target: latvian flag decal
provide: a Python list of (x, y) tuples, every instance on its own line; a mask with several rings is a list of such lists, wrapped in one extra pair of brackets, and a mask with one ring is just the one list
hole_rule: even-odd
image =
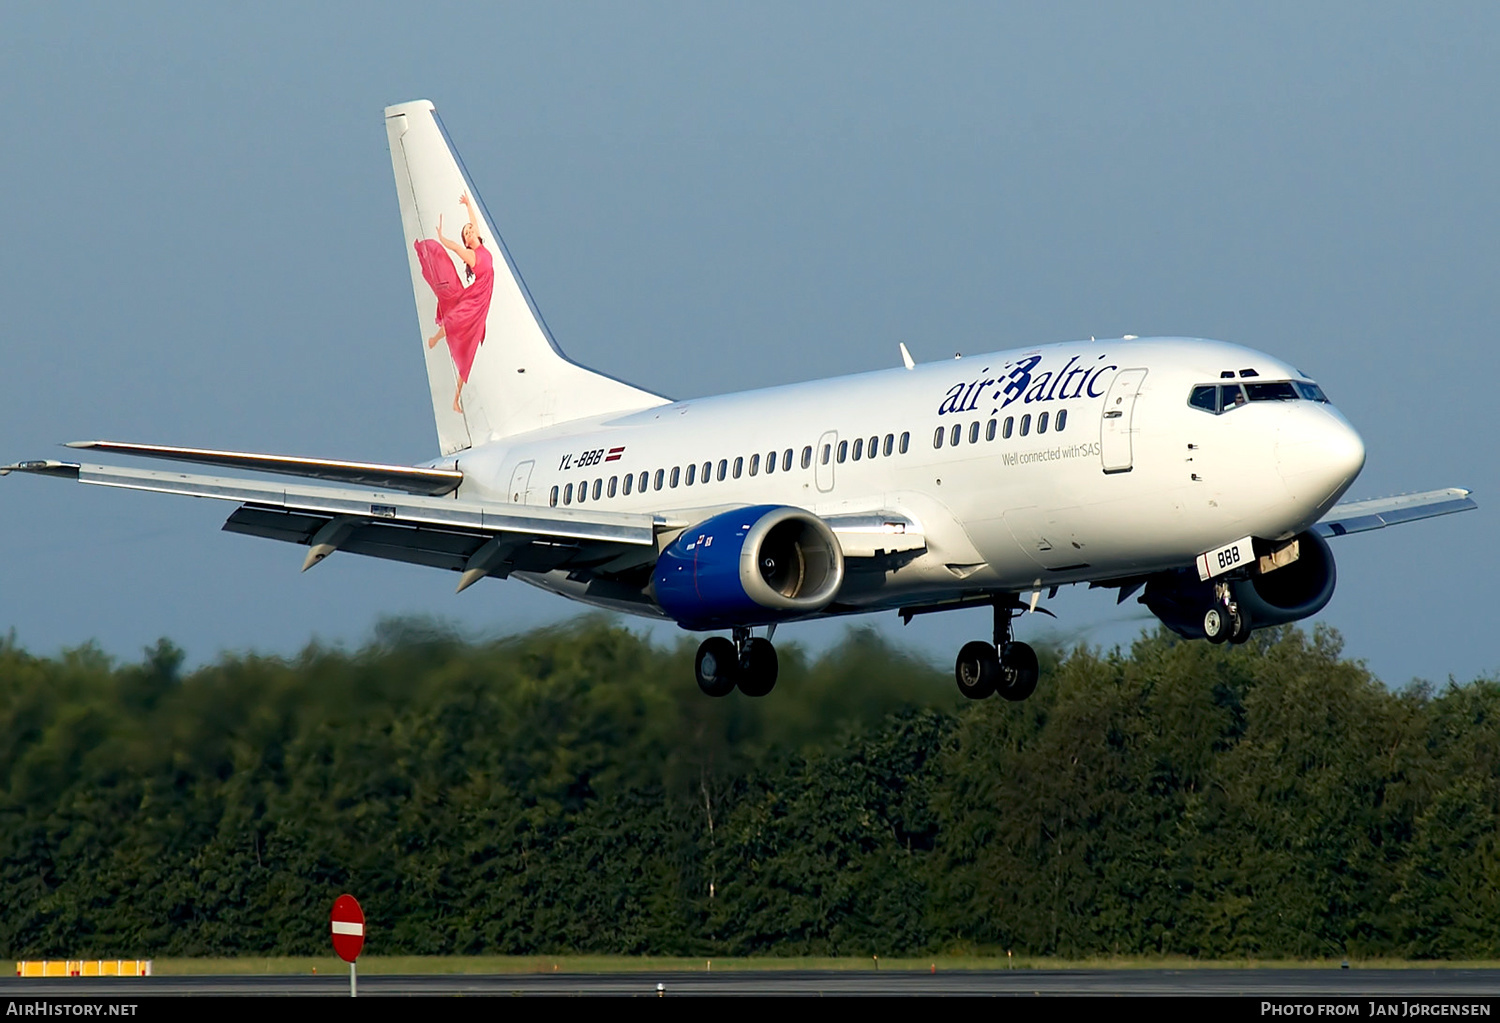
[(625, 449), (624, 446), (610, 448), (605, 459), (606, 463), (620, 460)]

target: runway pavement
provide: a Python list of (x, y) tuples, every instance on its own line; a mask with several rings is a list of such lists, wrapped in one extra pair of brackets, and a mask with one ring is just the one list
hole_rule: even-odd
[[(1430, 969), (1202, 969), (1182, 970), (1058, 970), (956, 971), (932, 973), (884, 971), (751, 971), (602, 974), (554, 974), (361, 976), (359, 996), (658, 996), (658, 983), (665, 997), (694, 996), (1210, 996), (1331, 999), (1500, 999), (1500, 970)], [(161, 976), (142, 978), (0, 979), (0, 993), (6, 998), (151, 998), (163, 996), (348, 996), (348, 976), (241, 975), (237, 976)]]

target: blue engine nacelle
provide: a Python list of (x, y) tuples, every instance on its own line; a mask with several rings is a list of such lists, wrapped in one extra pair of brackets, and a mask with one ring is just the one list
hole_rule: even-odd
[[(1249, 615), (1252, 628), (1285, 624), (1303, 619), (1323, 609), (1332, 597), (1337, 582), (1333, 554), (1323, 539), (1314, 533), (1306, 532), (1298, 535), (1299, 553), (1297, 560), (1267, 573), (1230, 582), (1236, 601)], [(1174, 632), (1188, 639), (1204, 639), (1203, 616), (1213, 598), (1214, 582), (1199, 580), (1196, 570), (1182, 570), (1152, 576), (1140, 600)]]
[(664, 611), (686, 629), (697, 630), (768, 624), (816, 614), (831, 603), (843, 582), (844, 566), (840, 544), (827, 524), (807, 511), (791, 507), (763, 505), (723, 513), (688, 528), (661, 553), (652, 577), (656, 600)]

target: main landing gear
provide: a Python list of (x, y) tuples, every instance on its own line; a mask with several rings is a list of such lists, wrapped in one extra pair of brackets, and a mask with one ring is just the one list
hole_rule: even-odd
[(710, 637), (699, 646), (695, 661), (695, 674), (698, 685), (704, 694), (714, 697), (725, 697), (737, 687), (745, 696), (761, 697), (770, 693), (775, 685), (779, 668), (778, 659), (770, 638), (752, 637), (748, 627), (735, 627), (732, 640), (718, 636)]
[(955, 666), (955, 675), (959, 690), (969, 699), (984, 699), (995, 693), (1010, 701), (1022, 701), (1034, 692), (1039, 676), (1038, 657), (1029, 645), (1014, 640), (1011, 625), (1014, 604), (1001, 598), (995, 602), (993, 642), (974, 641), (964, 645), (959, 653)]
[(1203, 630), (1209, 642), (1219, 644), (1226, 642), (1241, 644), (1249, 639), (1252, 627), (1248, 611), (1240, 607), (1234, 596), (1230, 583), (1221, 580), (1215, 584), (1214, 600), (1205, 612), (1203, 623)]

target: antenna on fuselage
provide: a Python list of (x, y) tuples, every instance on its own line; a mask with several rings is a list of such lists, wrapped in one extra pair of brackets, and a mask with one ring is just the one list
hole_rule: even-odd
[(904, 367), (908, 370), (914, 369), (915, 363), (904, 342), (899, 342), (899, 347)]

